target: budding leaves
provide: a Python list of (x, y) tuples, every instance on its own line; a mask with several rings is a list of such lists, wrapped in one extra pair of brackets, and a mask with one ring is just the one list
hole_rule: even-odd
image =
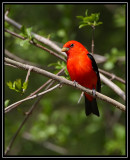
[(28, 28), (27, 28), (23, 25), (21, 28), (22, 36), (26, 37), (30, 40), (33, 38), (31, 33), (32, 29), (32, 27)]
[(16, 81), (12, 82), (11, 81), (7, 82), (7, 85), (10, 89), (20, 93), (23, 94), (27, 88), (28, 84), (28, 81), (23, 83), (22, 85), (21, 79), (17, 79)]
[(48, 65), (48, 67), (53, 66), (54, 66), (57, 71), (62, 70), (60, 69), (64, 69), (64, 72), (66, 76), (67, 77), (61, 76), (67, 79), (70, 79), (68, 71), (66, 65), (66, 63), (62, 61), (63, 62), (58, 61), (57, 63), (52, 63)]
[(99, 19), (100, 13), (93, 13), (95, 14), (92, 13), (89, 17), (88, 12), (88, 10), (86, 10), (85, 15), (85, 17), (81, 16), (77, 16), (77, 19), (78, 17), (81, 21), (79, 27), (80, 28), (87, 26), (89, 26), (94, 27), (99, 25), (103, 23), (98, 21), (100, 20)]
[(33, 40), (33, 35), (31, 34), (32, 28), (33, 27), (27, 28), (23, 25), (21, 28), (21, 36), (25, 37), (25, 40), (21, 41), (20, 44), (22, 47), (29, 44), (28, 42), (32, 40)]

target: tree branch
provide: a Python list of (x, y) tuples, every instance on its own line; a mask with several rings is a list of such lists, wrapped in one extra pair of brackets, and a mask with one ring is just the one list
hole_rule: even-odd
[[(52, 41), (48, 39), (37, 34), (33, 32), (31, 32), (34, 38), (38, 41), (48, 46), (53, 49), (60, 54), (65, 57), (67, 57), (67, 55), (63, 52), (61, 52), (61, 48), (58, 46)], [(23, 26), (12, 19), (10, 18), (5, 14), (5, 21), (12, 25), (18, 29), (20, 30), (21, 28)], [(97, 63), (102, 63), (106, 61), (106, 57), (100, 55), (94, 54), (95, 60), (96, 58)]]
[(113, 79), (117, 80), (122, 83), (125, 84), (126, 83), (125, 80), (124, 80), (121, 78), (112, 73), (110, 73), (104, 70), (100, 69), (99, 68), (99, 72), (104, 74), (112, 78), (110, 79), (113, 80)]
[(57, 85), (47, 90), (37, 94), (27, 97), (21, 100), (16, 102), (11, 105), (9, 105), (9, 106), (5, 108), (5, 113), (6, 113), (17, 107), (17, 104), (24, 102), (28, 100), (30, 100), (36, 98), (45, 94), (59, 87), (60, 85), (61, 84), (57, 84)]
[[(101, 80), (106, 84), (112, 89), (113, 89), (115, 93), (117, 93), (124, 101), (125, 99), (125, 93), (115, 84), (110, 80), (104, 76), (101, 76)], [(59, 58), (65, 62), (67, 62), (65, 61), (67, 60), (62, 57), (58, 55), (54, 52), (36, 43), (34, 43), (31, 39), (30, 43), (42, 49), (47, 51), (55, 56)], [(6, 29), (5, 30), (5, 31), (16, 37), (21, 38), (23, 40), (25, 40), (25, 37), (20, 36), (22, 35), (18, 35), (18, 34), (13, 32)]]
[[(40, 42), (44, 44), (49, 46), (51, 48), (58, 52), (60, 54), (66, 57), (67, 57), (65, 53), (63, 52), (61, 52), (61, 48), (54, 43), (50, 40), (39, 35), (34, 33), (35, 32), (31, 32), (34, 38)], [(20, 30), (22, 26), (22, 25), (16, 22), (10, 18), (5, 14), (5, 21), (6, 21), (11, 24), (15, 27)]]
[(103, 83), (104, 83), (112, 89), (114, 89), (112, 90), (116, 93), (125, 101), (125, 97), (126, 99), (125, 94), (116, 84), (115, 84), (102, 74), (100, 72), (100, 78), (101, 78)]
[(91, 28), (92, 26), (92, 41), (91, 50), (93, 56), (94, 54), (94, 36), (95, 26), (92, 25)]
[(16, 60), (14, 61), (18, 61), (22, 63), (31, 65), (39, 67), (43, 67), (41, 65), (37, 64), (34, 63), (23, 59), (17, 56), (13, 53), (12, 53), (6, 49), (5, 48), (4, 52), (6, 56), (10, 58)]
[[(45, 47), (44, 47), (41, 45), (37, 43), (32, 40), (30, 40), (29, 43), (35, 46), (37, 46), (37, 47), (42, 49), (57, 57), (62, 60), (66, 62), (66, 59), (62, 57), (56, 53), (52, 51)], [(23, 40), (24, 40), (28, 39), (22, 36), (7, 29), (5, 29), (5, 32), (9, 33), (14, 36)]]
[[(61, 83), (59, 84), (63, 84), (68, 85), (75, 88), (76, 88), (89, 94), (89, 95), (93, 95), (93, 94), (92, 90), (91, 90), (80, 85), (79, 84), (75, 87), (75, 84), (73, 82), (61, 77), (56, 75), (44, 70), (37, 67), (34, 67), (33, 65), (32, 71), (45, 76), (55, 80), (59, 82)], [(103, 100), (112, 104), (118, 108), (124, 111), (125, 111), (125, 106), (122, 104), (116, 101), (111, 98), (104, 95), (96, 91), (95, 97), (96, 96), (98, 98)], [(24, 64), (23, 64), (19, 62), (17, 62), (8, 58), (5, 58), (5, 62), (8, 63), (12, 64), (13, 65), (18, 67), (19, 68), (23, 69), (28, 70), (28, 68), (31, 66)]]

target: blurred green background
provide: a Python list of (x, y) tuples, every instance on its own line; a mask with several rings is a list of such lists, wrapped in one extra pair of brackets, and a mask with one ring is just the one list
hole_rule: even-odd
[[(77, 104), (81, 92), (68, 86), (63, 86), (62, 89), (57, 89), (45, 95), (40, 102), (20, 132), (15, 141), (9, 155), (38, 155), (43, 156), (50, 155), (74, 155), (97, 156), (107, 155), (114, 156), (122, 156), (126, 154), (126, 148), (125, 113), (107, 103), (97, 99), (100, 112), (100, 118), (93, 115), (86, 118), (84, 108), (84, 99), (81, 100), (80, 104)], [(78, 28), (79, 24), (79, 20), (75, 16), (84, 16), (87, 8), (88, 10), (88, 14), (95, 13), (100, 13), (100, 21), (104, 23), (101, 25), (96, 27), (95, 34), (95, 53), (107, 57), (108, 61), (102, 64), (98, 64), (99, 68), (105, 69), (109, 72), (113, 73), (122, 78), (125, 79), (125, 58), (126, 36), (126, 24), (125, 20), (126, 4), (89, 4), (51, 4), (47, 5), (43, 4), (35, 5), (37, 4), (4, 4), (5, 12), (9, 7), (10, 11), (8, 16), (17, 22), (28, 27), (32, 27), (32, 31), (40, 35), (50, 39), (55, 42), (61, 47), (68, 41), (73, 39), (78, 41), (85, 45), (88, 50), (91, 51), (91, 45), (92, 31), (90, 27)], [(51, 63), (56, 63), (58, 59), (46, 52), (30, 44), (21, 46), (20, 44), (22, 40), (14, 37), (7, 33), (5, 33), (5, 48), (17, 56), (34, 63), (51, 72), (55, 72), (55, 67), (47, 67)], [(24, 82), (27, 72), (22, 70), (6, 66), (5, 67), (5, 100), (9, 99), (11, 104), (25, 97), (37, 89), (41, 85), (49, 79), (35, 73), (31, 73), (29, 80), (29, 85), (27, 90), (24, 95), (22, 95), (8, 88), (6, 82), (10, 81), (14, 81), (19, 78)], [(26, 112), (36, 100), (36, 99), (25, 102), (16, 109), (13, 110), (5, 115), (5, 125), (4, 138), (5, 150), (12, 137), (16, 132), (24, 117), (24, 112)], [(102, 93), (124, 104), (124, 101), (118, 96), (106, 85), (102, 84)], [(5, 22), (5, 28), (9, 29), (19, 34), (20, 32), (12, 26)], [(125, 91), (125, 85), (115, 80), (113, 82), (117, 84), (121, 89)]]

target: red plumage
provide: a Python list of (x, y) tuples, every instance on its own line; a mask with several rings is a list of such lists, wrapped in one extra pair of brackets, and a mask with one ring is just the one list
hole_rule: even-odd
[[(80, 43), (76, 41), (72, 40), (70, 41), (68, 41), (63, 47), (62, 51), (66, 52), (67, 56), (67, 69), (71, 78), (72, 81), (75, 81), (74, 80), (83, 86), (90, 89), (94, 89), (98, 88), (98, 91), (101, 87), (100, 86), (100, 79), (98, 69), (95, 61), (92, 55), (90, 55), (87, 49)], [(85, 97), (86, 115), (88, 115), (91, 113), (93, 113), (99, 116), (99, 114), (97, 106), (96, 99), (86, 93), (85, 92)], [(96, 107), (96, 111), (95, 109)]]

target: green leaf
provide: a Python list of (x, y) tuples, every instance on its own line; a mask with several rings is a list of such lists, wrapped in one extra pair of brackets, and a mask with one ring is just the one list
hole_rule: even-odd
[(49, 66), (55, 66), (56, 71), (57, 70), (60, 70), (64, 68), (65, 73), (67, 77), (66, 76), (67, 80), (69, 75), (66, 65), (66, 63), (62, 61), (63, 62), (58, 61), (57, 63), (53, 63), (48, 65)]
[(100, 13), (96, 13), (98, 14), (95, 14), (95, 21), (97, 22), (99, 19)]
[(82, 16), (75, 16), (78, 18), (82, 20), (84, 17)]
[(24, 47), (28, 45), (29, 43), (29, 39), (25, 39), (27, 40), (23, 40), (19, 43), (21, 44), (19, 45), (23, 47), (24, 45)]
[(12, 89), (13, 89), (12, 84), (12, 82), (10, 81), (6, 83), (9, 88)]
[(90, 24), (81, 24), (79, 27), (79, 29), (88, 25)]
[(88, 16), (88, 10), (86, 8), (85, 15), (86, 16)]
[(30, 40), (32, 40), (33, 36), (31, 35), (32, 27), (28, 28), (27, 28), (23, 25), (21, 28), (22, 36), (26, 37)]
[(28, 38), (31, 38), (31, 35), (32, 27), (28, 28), (27, 27), (26, 31)]
[(14, 80), (12, 87), (14, 90), (15, 88), (15, 84), (16, 82)]
[(100, 14), (101, 13), (92, 13), (89, 17), (88, 14), (88, 10), (86, 10), (85, 13), (85, 17), (82, 16), (78, 16), (76, 17), (82, 20), (80, 23), (79, 28), (81, 28), (85, 26), (97, 26), (101, 24), (102, 24), (102, 22), (98, 22)]
[(47, 67), (55, 66), (58, 64), (56, 63), (52, 63), (47, 65), (49, 66)]
[(18, 88), (16, 89), (21, 90), (22, 86), (21, 83), (21, 79), (17, 79), (15, 82), (15, 88)]
[(27, 88), (27, 83), (23, 83), (23, 86), (21, 80), (22, 79), (18, 79), (12, 83), (11, 81), (7, 82), (7, 86), (12, 90), (15, 90), (16, 92), (23, 93), (23, 88), (27, 89), (25, 88)]
[(5, 100), (4, 105), (6, 108), (9, 104), (10, 100), (6, 99), (8, 100)]
[(20, 30), (21, 30), (21, 31), (23, 34), (23, 36), (27, 36), (26, 31), (26, 27), (23, 25)]
[(98, 22), (97, 25), (103, 24), (103, 22)]
[(25, 91), (27, 89), (28, 85), (28, 81), (26, 82), (24, 82), (22, 87)]
[(83, 22), (85, 23), (92, 22), (92, 17), (88, 16), (89, 17), (84, 17)]

